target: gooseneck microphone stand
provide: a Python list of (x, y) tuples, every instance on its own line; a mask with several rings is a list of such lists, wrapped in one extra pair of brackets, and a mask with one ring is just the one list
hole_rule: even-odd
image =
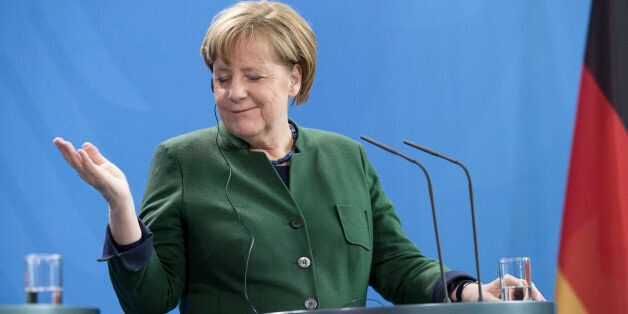
[(444, 159), (461, 167), (464, 171), (466, 175), (468, 183), (468, 187), (470, 203), (472, 224), (473, 232), (474, 246), (475, 256), (476, 270), (476, 274), (478, 281), (479, 302), (483, 302), (482, 283), (480, 277), (480, 272), (479, 253), (477, 237), (475, 214), (474, 204), (473, 189), (470, 173), (465, 165), (461, 162), (457, 160), (442, 154), (409, 141), (407, 140), (402, 142), (407, 145), (420, 150), (424, 152), (440, 158)]
[(426, 178), (428, 186), (433, 221), (435, 236), (436, 240), (441, 279), (442, 280), (444, 299), (444, 303), (450, 303), (451, 301), (449, 295), (447, 291), (447, 286), (444, 273), (444, 269), (442, 257), (436, 213), (434, 202), (433, 191), (430, 177), (427, 171), (422, 164), (420, 164), (417, 160), (402, 153), (384, 144), (363, 135), (360, 138), (370, 143), (391, 153), (401, 157), (414, 164), (420, 167)]

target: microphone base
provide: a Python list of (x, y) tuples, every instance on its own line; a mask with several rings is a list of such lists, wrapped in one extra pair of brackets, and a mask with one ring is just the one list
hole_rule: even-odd
[(379, 314), (447, 314), (451, 313), (464, 314), (500, 314), (504, 313), (515, 314), (557, 314), (557, 309), (556, 304), (552, 302), (522, 301), (508, 301), (504, 302), (483, 302), (453, 303), (445, 304), (437, 303), (393, 306), (387, 307), (379, 307), (363, 308), (365, 307), (351, 308), (325, 309), (313, 311), (304, 310), (281, 312), (275, 312), (275, 314), (292, 314), (305, 313), (328, 314), (352, 314), (356, 313)]

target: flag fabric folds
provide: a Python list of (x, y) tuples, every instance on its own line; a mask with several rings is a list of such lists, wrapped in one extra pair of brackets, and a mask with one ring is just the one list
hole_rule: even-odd
[(628, 0), (593, 0), (591, 11), (584, 64), (582, 73), (562, 224), (556, 296), (559, 313), (628, 313), (628, 5)]

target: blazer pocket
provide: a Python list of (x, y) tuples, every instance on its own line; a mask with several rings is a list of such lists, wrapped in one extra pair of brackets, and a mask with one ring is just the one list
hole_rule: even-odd
[(352, 244), (361, 246), (367, 250), (371, 249), (368, 217), (366, 210), (358, 207), (347, 205), (341, 205), (337, 204), (336, 207), (346, 241)]

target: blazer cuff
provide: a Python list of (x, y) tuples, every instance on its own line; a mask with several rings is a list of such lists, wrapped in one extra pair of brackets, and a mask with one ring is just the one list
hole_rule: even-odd
[(109, 225), (107, 225), (105, 238), (102, 255), (98, 260), (99, 262), (108, 261), (114, 258), (118, 258), (127, 270), (136, 271), (143, 267), (148, 262), (153, 250), (152, 244), (153, 240), (153, 233), (143, 224), (142, 220), (138, 218), (138, 222), (141, 230), (141, 239), (128, 245), (119, 245), (115, 243), (110, 230)]
[[(462, 271), (453, 270), (451, 271), (445, 271), (445, 281), (447, 286), (448, 286), (455, 281), (464, 280), (478, 281), (474, 277)], [(439, 275), (437, 280), (432, 289), (432, 296), (430, 302), (435, 303), (442, 303), (446, 297), (443, 294), (443, 284), (440, 275)], [(450, 295), (451, 293), (448, 291)]]

